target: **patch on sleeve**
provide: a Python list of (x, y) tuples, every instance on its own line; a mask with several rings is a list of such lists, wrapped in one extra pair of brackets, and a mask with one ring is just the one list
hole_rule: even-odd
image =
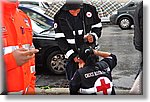
[(87, 12), (86, 15), (88, 18), (92, 17), (92, 13), (91, 12)]
[(54, 23), (54, 27), (55, 29), (59, 26), (58, 25), (57, 23)]

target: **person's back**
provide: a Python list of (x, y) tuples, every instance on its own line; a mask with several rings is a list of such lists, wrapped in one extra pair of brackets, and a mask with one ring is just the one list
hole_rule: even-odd
[[(98, 62), (96, 62), (96, 57), (97, 56), (93, 55), (88, 58), (89, 57), (85, 57), (89, 55), (86, 54), (83, 56), (78, 57), (81, 58), (85, 63), (85, 65), (81, 68), (76, 71), (73, 77), (70, 82), (70, 93), (71, 95), (78, 94), (109, 94), (113, 94), (114, 96), (115, 92), (114, 87), (112, 83), (112, 78), (111, 73), (112, 69), (116, 66), (117, 62), (117, 59), (115, 55), (108, 53), (106, 53), (107, 57)], [(101, 52), (102, 57), (103, 56), (103, 52)], [(86, 59), (86, 58), (90, 60), (88, 62)], [(98, 84), (95, 83), (97, 82)], [(98, 83), (97, 81), (98, 79)]]

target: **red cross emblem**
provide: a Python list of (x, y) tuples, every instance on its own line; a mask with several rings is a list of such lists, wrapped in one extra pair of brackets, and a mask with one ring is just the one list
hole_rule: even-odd
[(110, 83), (106, 84), (104, 79), (101, 79), (100, 82), (101, 82), (101, 86), (97, 86), (96, 89), (97, 87), (97, 92), (102, 91), (103, 91), (103, 94), (106, 95), (108, 94), (107, 91), (108, 88), (110, 88)]
[(94, 87), (95, 85), (96, 93), (98, 94), (102, 94), (106, 95), (111, 94), (112, 88), (112, 82), (106, 77), (101, 77), (97, 79), (97, 82), (96, 80)]
[(92, 13), (91, 12), (87, 12), (86, 15), (88, 18), (92, 17)]

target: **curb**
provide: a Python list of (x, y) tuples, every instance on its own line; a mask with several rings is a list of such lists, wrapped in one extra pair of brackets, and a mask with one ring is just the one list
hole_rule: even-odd
[[(69, 88), (56, 88), (44, 89), (36, 88), (36, 94), (39, 95), (69, 95)], [(116, 95), (130, 95), (129, 92), (129, 90), (116, 89)]]

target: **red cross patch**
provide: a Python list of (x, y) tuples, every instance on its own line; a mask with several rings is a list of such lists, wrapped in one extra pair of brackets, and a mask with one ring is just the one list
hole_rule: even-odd
[(56, 29), (58, 25), (56, 24), (58, 23), (54, 23), (54, 28)]
[(96, 93), (96, 94), (100, 94), (107, 95), (111, 94), (112, 89), (112, 85), (113, 86), (111, 81), (106, 77), (101, 77), (97, 79), (94, 86)]
[(92, 13), (91, 12), (87, 12), (86, 15), (88, 18), (92, 17)]

